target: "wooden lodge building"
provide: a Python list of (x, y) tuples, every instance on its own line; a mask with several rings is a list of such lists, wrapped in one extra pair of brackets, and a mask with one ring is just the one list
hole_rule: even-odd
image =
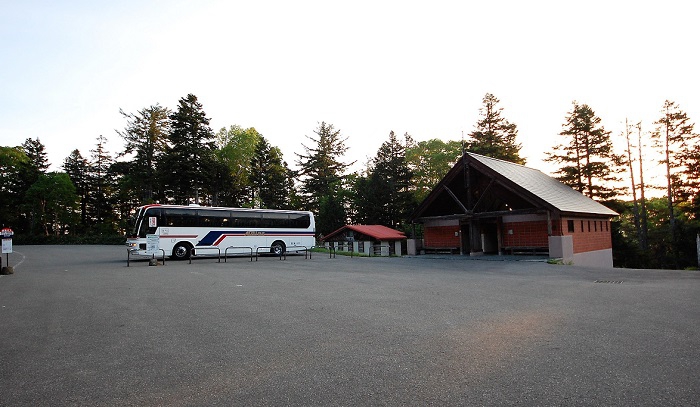
[(409, 222), (424, 224), (424, 236), (422, 245), (409, 246), (409, 254), (431, 251), (442, 251), (473, 255), (492, 254), (515, 254), (538, 253), (578, 265), (612, 268), (612, 242), (610, 222), (617, 213), (537, 170), (520, 165), (471, 153), (465, 153), (463, 157), (436, 186), (410, 217)]

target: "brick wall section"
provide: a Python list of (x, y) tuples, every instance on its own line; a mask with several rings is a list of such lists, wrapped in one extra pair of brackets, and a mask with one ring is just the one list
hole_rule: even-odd
[[(568, 231), (567, 218), (560, 221), (553, 221), (553, 235), (573, 235), (573, 253), (578, 253), (608, 249), (612, 249), (612, 241), (609, 220), (600, 220), (574, 219), (574, 233)], [(511, 222), (503, 224), (502, 237), (502, 247), (549, 247), (547, 221), (530, 221), (528, 222)], [(426, 247), (460, 247), (460, 237), (454, 233), (460, 231), (459, 226), (442, 226), (426, 227), (424, 231), (424, 243)], [(581, 220), (583, 220), (583, 231), (581, 227)], [(587, 230), (590, 221), (590, 232)], [(509, 234), (510, 229), (513, 233)]]
[[(503, 224), (503, 237), (502, 241), (504, 247), (548, 247), (549, 243), (548, 238), (548, 232), (547, 221), (532, 221), (530, 222), (511, 222)], [(508, 232), (512, 230), (512, 235)]]
[[(564, 235), (573, 235), (573, 249), (574, 253), (578, 253), (601, 250), (612, 248), (612, 240), (610, 228), (610, 222), (606, 220), (602, 220), (574, 219), (574, 233), (568, 232), (568, 228), (566, 224), (566, 220), (563, 220), (563, 229)], [(581, 227), (581, 221), (583, 221), (583, 231)], [(590, 222), (590, 233), (588, 226)]]
[(424, 243), (425, 247), (449, 247), (460, 248), (460, 239), (459, 235), (455, 236), (456, 232), (459, 232), (459, 225), (453, 226), (445, 226), (425, 227), (424, 232)]

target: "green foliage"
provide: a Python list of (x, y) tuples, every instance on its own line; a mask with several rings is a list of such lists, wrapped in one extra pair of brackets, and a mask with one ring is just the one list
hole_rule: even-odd
[(475, 130), (469, 134), (469, 139), (466, 144), (466, 149), (471, 152), (490, 157), (520, 164), (525, 164), (525, 159), (519, 156), (519, 152), (523, 145), (516, 142), (518, 130), (516, 125), (510, 122), (501, 115), (503, 108), (496, 107), (500, 100), (488, 92), (484, 97), (483, 102), (483, 106), (480, 110), (481, 118), (475, 126)]
[(407, 149), (413, 144), (411, 137), (406, 133), (404, 143), (400, 142), (392, 131), (389, 136), (389, 140), (383, 143), (372, 160), (366, 177), (360, 177), (355, 180), (354, 187), (354, 206), (356, 210), (354, 223), (379, 224), (395, 228), (401, 228), (416, 204), (411, 185), (413, 174), (406, 158)]
[(614, 153), (609, 131), (605, 130), (601, 124), (601, 120), (588, 105), (578, 103), (573, 101), (573, 110), (569, 112), (560, 135), (566, 138), (565, 142), (554, 147), (553, 152), (548, 152), (546, 161), (557, 163), (561, 165), (557, 172), (559, 180), (591, 198), (610, 199), (618, 193), (611, 183), (618, 180), (614, 174), (620, 171), (618, 167), (622, 162), (622, 158)]
[[(616, 267), (639, 268), (676, 269), (697, 265), (697, 260), (695, 244), (695, 236), (699, 229), (698, 221), (694, 217), (691, 211), (691, 205), (687, 204), (679, 205), (677, 216), (678, 227), (675, 244), (673, 239), (665, 197), (651, 199), (647, 200), (648, 216), (647, 220), (648, 236), (648, 247), (645, 251), (641, 249), (638, 240), (638, 235), (635, 229), (632, 202), (614, 201), (607, 201), (606, 205), (621, 215), (612, 222), (613, 249), (614, 263)], [(679, 246), (677, 250), (673, 249), (675, 245)]]
[(23, 229), (20, 224), (21, 220), (21, 213), (19, 207), (23, 201), (23, 197), (28, 187), (21, 179), (22, 171), (29, 165), (30, 159), (22, 149), (17, 147), (0, 147), (0, 225), (5, 226), (10, 226), (21, 232)]
[(426, 141), (422, 141), (408, 145), (405, 153), (408, 166), (413, 175), (411, 183), (416, 202), (422, 201), (460, 158), (462, 155), (462, 147), (460, 141), (449, 141), (445, 142), (439, 139), (431, 139)]
[[(318, 214), (316, 218), (316, 230), (319, 235), (326, 235), (338, 229), (346, 224), (347, 219), (344, 202), (344, 194), (339, 191), (334, 191), (334, 192), (320, 198)], [(340, 189), (339, 184), (336, 188)]]
[(27, 190), (25, 208), (30, 214), (35, 223), (40, 227), (44, 235), (57, 235), (64, 234), (76, 221), (77, 196), (75, 192), (75, 188), (67, 174), (54, 172), (46, 174), (41, 174), (36, 182)]
[(276, 147), (271, 147), (265, 138), (261, 137), (255, 148), (255, 152), (250, 163), (250, 185), (254, 195), (254, 201), (257, 207), (273, 209), (284, 209), (290, 207), (289, 197), (290, 185), (288, 179), (289, 170), (283, 161), (281, 151)]
[(215, 134), (216, 146), (215, 157), (220, 166), (220, 172), (215, 179), (218, 192), (218, 204), (226, 206), (252, 206), (250, 200), (250, 179), (251, 161), (254, 155), (256, 146), (263, 137), (253, 128), (245, 129), (236, 125), (232, 125), (228, 129), (222, 128)]

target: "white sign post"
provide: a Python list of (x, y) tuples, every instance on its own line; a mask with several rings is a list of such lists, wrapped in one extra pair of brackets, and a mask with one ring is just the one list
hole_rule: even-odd
[(2, 248), (1, 253), (6, 255), (6, 260), (7, 266), (2, 268), (2, 260), (0, 254), (0, 269), (3, 274), (13, 274), (13, 269), (9, 265), (9, 253), (12, 253), (12, 241), (13, 231), (9, 228), (4, 228), (0, 230), (0, 235), (2, 238)]
[(8, 254), (13, 252), (12, 249), (12, 239), (10, 238), (3, 238), (2, 241), (2, 254)]
[(156, 262), (155, 256), (158, 252), (160, 250), (159, 245), (159, 235), (155, 234), (146, 234), (146, 255), (152, 255), (152, 258), (148, 265), (157, 265), (157, 260)]

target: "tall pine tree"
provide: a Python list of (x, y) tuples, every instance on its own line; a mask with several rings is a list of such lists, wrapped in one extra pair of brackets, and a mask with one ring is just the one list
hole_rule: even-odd
[(483, 97), (483, 106), (480, 110), (481, 118), (475, 126), (475, 130), (469, 134), (469, 139), (466, 146), (469, 151), (486, 156), (520, 164), (525, 164), (525, 159), (519, 156), (519, 152), (522, 146), (516, 142), (518, 130), (516, 125), (510, 122), (502, 116), (503, 108), (498, 107), (499, 99), (492, 94), (488, 93)]
[(108, 173), (114, 161), (113, 160), (106, 147), (107, 140), (103, 135), (98, 136), (96, 146), (91, 152), (91, 157), (88, 176), (89, 184), (89, 201), (88, 211), (90, 222), (96, 232), (101, 233), (109, 233), (114, 231), (114, 226), (113, 199), (115, 186), (114, 179)]
[(367, 177), (361, 177), (356, 180), (354, 186), (355, 205), (357, 212), (355, 216), (358, 223), (380, 224), (394, 228), (400, 228), (415, 205), (414, 195), (411, 189), (411, 182), (413, 175), (406, 158), (406, 149), (414, 144), (410, 136), (406, 133), (404, 143), (400, 142), (391, 130), (388, 141), (383, 142), (372, 161), (367, 171)]
[[(321, 201), (324, 197), (326, 202), (333, 202), (336, 208), (343, 206), (336, 204), (338, 196), (342, 195), (343, 185), (342, 181), (348, 166), (353, 165), (343, 163), (340, 159), (347, 150), (345, 143), (347, 139), (341, 135), (340, 130), (336, 130), (332, 124), (321, 122), (314, 132), (317, 137), (306, 136), (316, 145), (311, 147), (302, 144), (305, 154), (296, 154), (298, 158), (297, 163), (301, 180), (301, 193), (307, 208), (312, 211), (318, 213), (321, 206)], [(332, 230), (320, 231), (326, 233), (332, 232)]]
[(601, 120), (587, 104), (580, 104), (574, 101), (572, 111), (568, 113), (563, 129), (560, 135), (566, 138), (566, 141), (554, 147), (553, 152), (548, 152), (546, 161), (554, 162), (561, 165), (556, 172), (559, 180), (591, 198), (609, 199), (616, 195), (617, 191), (612, 183), (619, 180), (615, 175), (621, 162), (623, 162), (622, 158), (614, 153), (609, 131), (605, 130), (601, 124)]
[(120, 113), (127, 121), (126, 127), (121, 131), (117, 131), (124, 141), (124, 151), (118, 155), (123, 156), (133, 153), (133, 158), (130, 163), (129, 173), (124, 175), (129, 177), (129, 184), (136, 189), (141, 203), (147, 203), (152, 202), (160, 184), (156, 177), (156, 164), (164, 153), (167, 147), (168, 135), (170, 131), (170, 113), (168, 109), (156, 104), (140, 110), (136, 114), (126, 113), (120, 109)]
[(206, 115), (196, 96), (191, 93), (179, 100), (178, 109), (170, 115), (171, 123), (170, 146), (166, 150), (160, 166), (159, 171), (172, 201), (179, 204), (198, 203), (206, 201), (208, 197), (210, 181), (215, 177), (214, 144), (214, 135), (212, 130), (209, 126), (210, 120)]
[(64, 161), (63, 168), (76, 188), (76, 194), (79, 200), (80, 214), (80, 226), (79, 231), (85, 231), (88, 226), (88, 208), (90, 181), (89, 179), (90, 169), (90, 165), (87, 159), (83, 157), (78, 149), (74, 149)]
[(665, 167), (667, 186), (667, 193), (666, 197), (673, 253), (677, 268), (678, 264), (679, 243), (680, 239), (677, 221), (676, 205), (680, 202), (687, 202), (697, 189), (698, 181), (695, 177), (695, 165), (692, 158), (698, 154), (698, 136), (694, 131), (694, 125), (685, 112), (683, 112), (675, 102), (665, 100), (660, 117), (655, 123), (656, 127), (652, 134), (655, 148), (660, 149), (663, 157), (660, 163)]

